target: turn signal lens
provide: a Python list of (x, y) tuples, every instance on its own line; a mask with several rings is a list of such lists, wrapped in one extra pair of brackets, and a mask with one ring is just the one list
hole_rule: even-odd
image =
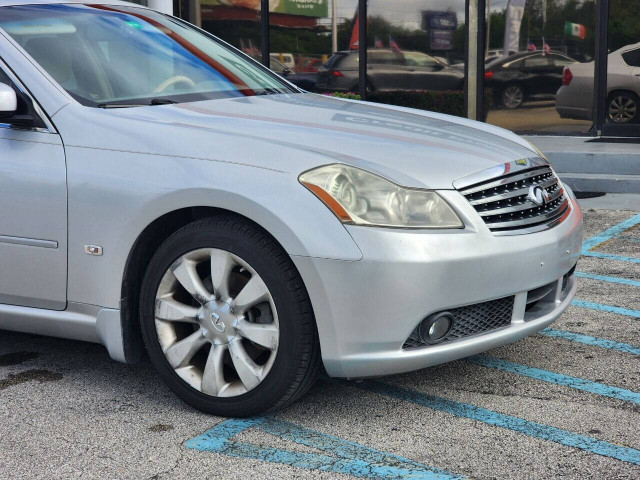
[(463, 223), (450, 206), (435, 192), (426, 190), (407, 188), (395, 184), (381, 177), (360, 169), (340, 164), (334, 164), (317, 168), (300, 175), (299, 181), (314, 194), (344, 223), (359, 225), (404, 228), (463, 228)]
[(493, 75), (493, 72), (490, 70), (486, 71), (485, 71), (484, 75), (484, 79), (486, 80), (490, 79)]

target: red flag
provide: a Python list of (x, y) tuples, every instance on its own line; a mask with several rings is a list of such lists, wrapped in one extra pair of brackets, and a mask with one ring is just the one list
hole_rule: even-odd
[(389, 44), (390, 48), (394, 51), (400, 51), (400, 50), (399, 46), (395, 40), (394, 41), (390, 35), (389, 37)]
[(358, 10), (356, 9), (354, 25), (353, 26), (351, 37), (349, 44), (349, 50), (358, 50), (359, 46), (359, 17)]
[(382, 48), (384, 47), (383, 43), (377, 35), (375, 38), (375, 48)]

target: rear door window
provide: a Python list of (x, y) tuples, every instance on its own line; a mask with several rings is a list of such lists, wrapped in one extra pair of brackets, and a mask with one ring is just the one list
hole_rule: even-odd
[(625, 52), (621, 55), (623, 59), (627, 65), (635, 67), (640, 67), (640, 48)]

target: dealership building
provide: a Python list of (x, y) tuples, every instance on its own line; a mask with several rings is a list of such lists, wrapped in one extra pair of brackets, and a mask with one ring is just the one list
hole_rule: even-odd
[(360, 99), (427, 109), (483, 121), (525, 135), (545, 152), (566, 182), (579, 191), (640, 192), (640, 0), (138, 0), (142, 4), (171, 13), (202, 27), (277, 71), (306, 90), (351, 96), (358, 95)]

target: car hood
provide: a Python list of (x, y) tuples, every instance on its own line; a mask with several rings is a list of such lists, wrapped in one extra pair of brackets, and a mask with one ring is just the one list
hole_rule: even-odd
[(117, 148), (131, 151), (234, 162), (296, 174), (319, 165), (340, 162), (369, 170), (404, 186), (439, 189), (451, 189), (454, 180), (499, 164), (537, 155), (525, 141), (513, 133), (485, 124), (442, 114), (356, 101), (350, 101), (312, 94), (293, 94), (244, 97), (168, 105), (104, 110), (81, 107), (62, 110), (56, 117), (66, 117), (75, 124), (70, 137), (64, 139), (67, 145), (81, 144), (91, 138), (91, 148)]

